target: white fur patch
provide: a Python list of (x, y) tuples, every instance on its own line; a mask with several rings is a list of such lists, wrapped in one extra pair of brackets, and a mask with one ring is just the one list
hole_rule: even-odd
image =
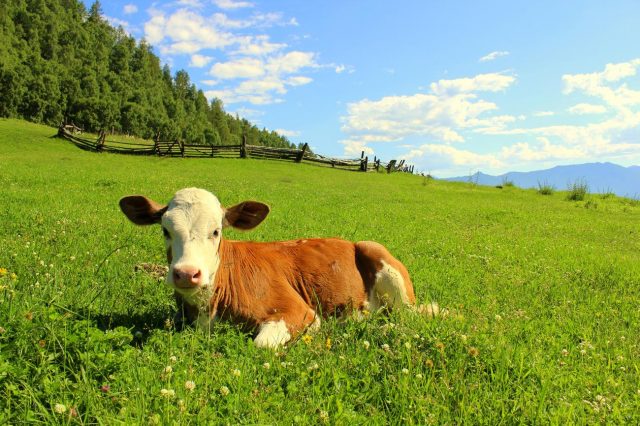
[(258, 333), (254, 340), (254, 342), (257, 347), (270, 348), (274, 349), (284, 344), (290, 340), (291, 336), (284, 320), (280, 320), (278, 321), (268, 321), (260, 325)]
[[(170, 234), (170, 239), (167, 239), (167, 249), (171, 248), (172, 258), (173, 258), (167, 278), (167, 283), (173, 284), (173, 268), (190, 267), (199, 269), (202, 275), (202, 285), (206, 285), (212, 282), (219, 265), (218, 249), (221, 238), (221, 231), (224, 215), (224, 211), (218, 199), (208, 191), (195, 188), (189, 188), (178, 191), (168, 205), (167, 212), (163, 215), (162, 224)], [(214, 237), (213, 233), (218, 229), (218, 235)]]
[(391, 266), (383, 260), (380, 260), (383, 266), (376, 274), (375, 283), (369, 296), (369, 302), (372, 309), (377, 309), (383, 306), (398, 307), (409, 304), (409, 299), (406, 290), (404, 280), (400, 272)]

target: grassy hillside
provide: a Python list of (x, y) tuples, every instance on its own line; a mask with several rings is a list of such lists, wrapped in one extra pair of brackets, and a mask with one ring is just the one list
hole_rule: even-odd
[[(434, 182), (417, 176), (352, 173), (298, 164), (248, 160), (142, 158), (84, 152), (54, 137), (55, 129), (13, 120), (0, 121), (0, 422), (66, 423), (280, 423), (284, 424), (481, 423), (638, 423), (640, 419), (639, 337), (640, 251), (640, 205), (630, 200), (592, 196), (581, 202), (566, 201), (562, 192), (547, 196), (514, 188), (497, 189), (458, 183)], [(221, 322), (210, 335), (194, 329), (175, 330), (170, 320), (175, 310), (170, 291), (156, 278), (135, 268), (142, 262), (163, 263), (162, 233), (157, 227), (136, 228), (118, 211), (117, 202), (124, 195), (138, 193), (166, 202), (177, 188), (196, 186), (212, 190), (226, 206), (250, 198), (270, 204), (272, 215), (251, 233), (225, 232), (226, 237), (259, 241), (337, 236), (352, 240), (376, 240), (386, 245), (410, 269), (420, 303), (435, 301), (449, 313), (433, 319), (405, 312), (386, 317), (373, 314), (367, 321), (327, 320), (316, 334), (276, 352), (256, 349), (249, 337)]]

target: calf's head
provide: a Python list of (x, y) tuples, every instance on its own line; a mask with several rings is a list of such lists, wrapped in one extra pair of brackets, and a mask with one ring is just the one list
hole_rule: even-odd
[(252, 229), (262, 222), (269, 212), (268, 205), (253, 201), (246, 201), (229, 208), (224, 208), (213, 194), (203, 189), (189, 188), (178, 191), (167, 205), (162, 205), (144, 196), (134, 195), (122, 198), (119, 203), (122, 211), (132, 222), (138, 225), (160, 224), (164, 235), (168, 261), (170, 265), (166, 282), (188, 299), (193, 293), (206, 290), (212, 291), (213, 280), (220, 263), (219, 251), (223, 228), (229, 226), (244, 230)]

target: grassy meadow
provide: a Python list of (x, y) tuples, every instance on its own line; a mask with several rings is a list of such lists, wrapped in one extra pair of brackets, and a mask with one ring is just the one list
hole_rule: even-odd
[[(640, 202), (591, 194), (581, 201), (570, 201), (562, 191), (548, 195), (512, 187), (498, 188), (435, 181), (405, 174), (353, 173), (287, 162), (245, 160), (146, 158), (85, 152), (55, 137), (56, 129), (15, 120), (0, 120), (0, 423), (93, 424), (489, 424), (640, 423)], [(176, 330), (171, 321), (176, 309), (170, 291), (157, 276), (135, 267), (143, 263), (165, 264), (162, 233), (158, 227), (135, 227), (120, 213), (117, 202), (123, 195), (144, 194), (164, 203), (179, 188), (193, 186), (209, 189), (227, 206), (251, 198), (271, 205), (271, 214), (259, 228), (247, 233), (224, 231), (227, 238), (263, 241), (336, 236), (351, 240), (375, 240), (384, 244), (410, 271), (420, 304), (435, 301), (448, 314), (430, 318), (409, 312), (397, 312), (388, 317), (373, 313), (365, 321), (326, 319), (319, 332), (302, 338), (277, 352), (255, 348), (250, 337), (222, 322), (210, 334), (191, 328)]]

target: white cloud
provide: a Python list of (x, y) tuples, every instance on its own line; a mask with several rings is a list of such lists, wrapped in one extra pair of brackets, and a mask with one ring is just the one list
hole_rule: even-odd
[(288, 46), (283, 43), (273, 43), (269, 41), (269, 37), (265, 35), (261, 35), (253, 37), (249, 36), (238, 39), (239, 46), (237, 50), (233, 52), (234, 55), (255, 56), (267, 56), (282, 50)]
[(572, 114), (578, 115), (597, 114), (601, 114), (607, 112), (607, 108), (602, 105), (597, 105), (586, 103), (580, 103), (568, 108), (568, 112)]
[(193, 54), (191, 58), (189, 65), (190, 66), (198, 68), (201, 68), (207, 65), (213, 59), (212, 57), (198, 54)]
[(281, 102), (282, 98), (278, 97), (287, 93), (289, 87), (305, 85), (312, 82), (312, 78), (298, 74), (304, 70), (319, 67), (315, 60), (315, 54), (310, 52), (292, 51), (265, 58), (241, 57), (230, 61), (213, 64), (209, 74), (219, 79), (234, 81), (241, 80), (234, 86), (215, 91), (209, 91), (207, 96), (215, 96), (221, 98), (225, 103), (248, 102), (258, 105)]
[(123, 13), (126, 14), (134, 14), (138, 11), (138, 7), (134, 4), (128, 4), (123, 7)]
[[(605, 65), (601, 71), (583, 74), (567, 74), (562, 77), (565, 95), (595, 98), (598, 102), (577, 102), (567, 110), (574, 115), (611, 113), (607, 119), (579, 124), (546, 125), (528, 128), (518, 126), (524, 117), (496, 113), (499, 105), (482, 98), (482, 93), (503, 91), (511, 87), (517, 79), (513, 76), (502, 74), (483, 74), (467, 78), (441, 80), (430, 84), (430, 92), (403, 96), (388, 96), (375, 100), (364, 99), (347, 105), (347, 113), (342, 119), (342, 130), (347, 136), (342, 142), (346, 153), (353, 153), (375, 142), (384, 142), (407, 146), (404, 158), (425, 169), (447, 174), (460, 174), (475, 168), (490, 172), (499, 172), (521, 168), (533, 168), (558, 162), (597, 161), (604, 159), (622, 159), (640, 161), (640, 91), (636, 90), (638, 80), (630, 80), (638, 74), (640, 59), (634, 59), (627, 62)], [(552, 111), (541, 110), (530, 114), (536, 117), (549, 117), (556, 114)], [(500, 137), (521, 139), (500, 147)], [(487, 136), (491, 136), (490, 145), (484, 145)], [(465, 143), (464, 147), (452, 143)]]
[(525, 142), (516, 143), (507, 147), (503, 147), (500, 153), (501, 159), (508, 162), (518, 161), (519, 162), (534, 162), (554, 160), (569, 160), (585, 158), (586, 154), (582, 149), (575, 147), (569, 147), (557, 144), (555, 145), (550, 142), (548, 138), (544, 137), (537, 137), (538, 143), (533, 146)]
[(250, 2), (245, 1), (229, 0), (213, 0), (213, 3), (221, 9), (228, 10), (243, 8), (250, 8), (254, 6), (254, 4)]
[(480, 74), (471, 78), (463, 78), (451, 80), (440, 80), (436, 83), (431, 83), (430, 88), (433, 93), (437, 95), (454, 95), (460, 93), (464, 93), (480, 91), (496, 92), (504, 90), (515, 82), (515, 77), (508, 75), (497, 73), (490, 73), (488, 74)]
[(299, 131), (283, 129), (275, 129), (275, 133), (276, 132), (281, 135), (288, 137), (286, 138), (290, 138), (299, 137), (301, 134), (301, 132)]
[(201, 83), (210, 86), (214, 86), (219, 84), (219, 82), (218, 80), (208, 79), (206, 80), (201, 80)]
[(556, 114), (552, 111), (537, 111), (532, 114), (532, 115), (536, 117), (546, 117), (555, 115)]
[(511, 52), (505, 51), (494, 51), (484, 56), (479, 59), (479, 62), (485, 62), (492, 61), (498, 58), (499, 57), (507, 56)]
[(254, 78), (262, 76), (266, 73), (265, 69), (265, 65), (263, 61), (259, 59), (246, 57), (226, 62), (220, 62), (213, 65), (209, 73), (211, 75), (220, 79), (235, 79)]
[(420, 157), (428, 157), (433, 164), (440, 169), (453, 166), (453, 168), (459, 169), (500, 168), (504, 167), (504, 162), (494, 155), (488, 154), (480, 154), (446, 145), (434, 144), (424, 144), (410, 151), (403, 157), (408, 161), (414, 161)]
[(370, 147), (366, 146), (366, 143), (358, 140), (353, 140), (347, 139), (340, 141), (340, 144), (344, 145), (344, 152), (345, 156), (350, 157), (360, 156), (362, 151), (364, 151), (365, 155), (371, 155), (375, 152)]
[(196, 53), (203, 49), (220, 49), (235, 43), (235, 38), (232, 34), (222, 31), (208, 23), (201, 15), (186, 9), (181, 9), (168, 16), (161, 12), (156, 12), (144, 26), (145, 37), (151, 44), (158, 45), (162, 53), (167, 54), (187, 53), (191, 54)]

